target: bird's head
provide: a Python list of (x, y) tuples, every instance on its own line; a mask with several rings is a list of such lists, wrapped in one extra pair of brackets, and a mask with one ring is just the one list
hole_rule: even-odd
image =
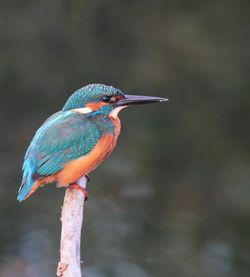
[(125, 94), (120, 90), (111, 86), (100, 84), (90, 84), (79, 89), (71, 95), (64, 106), (62, 110), (64, 111), (73, 110), (77, 111), (81, 113), (88, 113), (100, 110), (101, 111), (109, 114), (110, 112), (115, 118), (119, 111), (124, 108), (131, 105), (145, 104), (150, 103), (163, 102), (169, 100), (165, 98), (146, 96), (131, 95)]

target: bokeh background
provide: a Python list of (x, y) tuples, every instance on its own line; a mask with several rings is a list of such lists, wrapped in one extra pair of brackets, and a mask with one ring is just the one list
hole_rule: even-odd
[(233, 277), (250, 276), (250, 128), (249, 119), (250, 95), (249, 90), (250, 50), (250, 2), (246, 0), (198, 1), (194, 0), (172, 1), (161, 0), (149, 1), (82, 1), (78, 0), (68, 1), (25, 1), (11, 0), (0, 2), (0, 124), (1, 128), (0, 145), (0, 276), (38, 277), (54, 276), (59, 256), (60, 226), (60, 213), (64, 192), (50, 185), (38, 191), (33, 197), (21, 204), (16, 201), (17, 190), (20, 184), (22, 159), (26, 149), (35, 131), (48, 116), (61, 108), (69, 95), (75, 90), (88, 83), (99, 83), (110, 84), (130, 93), (169, 97), (170, 101), (161, 105), (153, 105), (134, 107), (121, 113), (123, 128), (117, 148), (92, 176), (88, 188), (90, 198), (86, 204), (83, 234), (82, 255), (85, 277), (164, 277), (168, 276), (199, 277)]

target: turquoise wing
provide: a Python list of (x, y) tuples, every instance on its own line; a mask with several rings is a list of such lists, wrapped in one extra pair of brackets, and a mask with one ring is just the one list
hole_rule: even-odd
[(101, 130), (91, 121), (90, 121), (86, 115), (69, 111), (67, 112), (59, 112), (49, 118), (37, 131), (24, 157), (23, 170), (23, 175), (22, 184), (19, 190), (18, 200), (22, 201), (31, 189), (37, 176), (48, 176), (56, 173), (61, 170), (66, 163), (85, 155), (93, 149), (101, 136)]

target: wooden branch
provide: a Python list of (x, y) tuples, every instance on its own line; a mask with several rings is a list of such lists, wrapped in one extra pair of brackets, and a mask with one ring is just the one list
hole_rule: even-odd
[[(67, 188), (65, 193), (64, 202), (62, 209), (61, 220), (62, 224), (61, 235), (60, 260), (58, 264), (57, 273), (58, 277), (81, 277), (80, 256), (81, 228), (82, 227), (84, 206), (84, 196), (82, 192), (74, 188)], [(87, 179), (85, 177), (81, 177), (77, 182), (82, 188), (86, 188)]]

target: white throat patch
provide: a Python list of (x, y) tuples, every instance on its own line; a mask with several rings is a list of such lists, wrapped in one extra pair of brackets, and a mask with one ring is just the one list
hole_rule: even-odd
[(114, 109), (113, 109), (109, 115), (111, 117), (115, 119), (117, 118), (119, 112), (123, 109), (127, 107), (128, 106), (120, 106), (122, 107), (118, 107)]

